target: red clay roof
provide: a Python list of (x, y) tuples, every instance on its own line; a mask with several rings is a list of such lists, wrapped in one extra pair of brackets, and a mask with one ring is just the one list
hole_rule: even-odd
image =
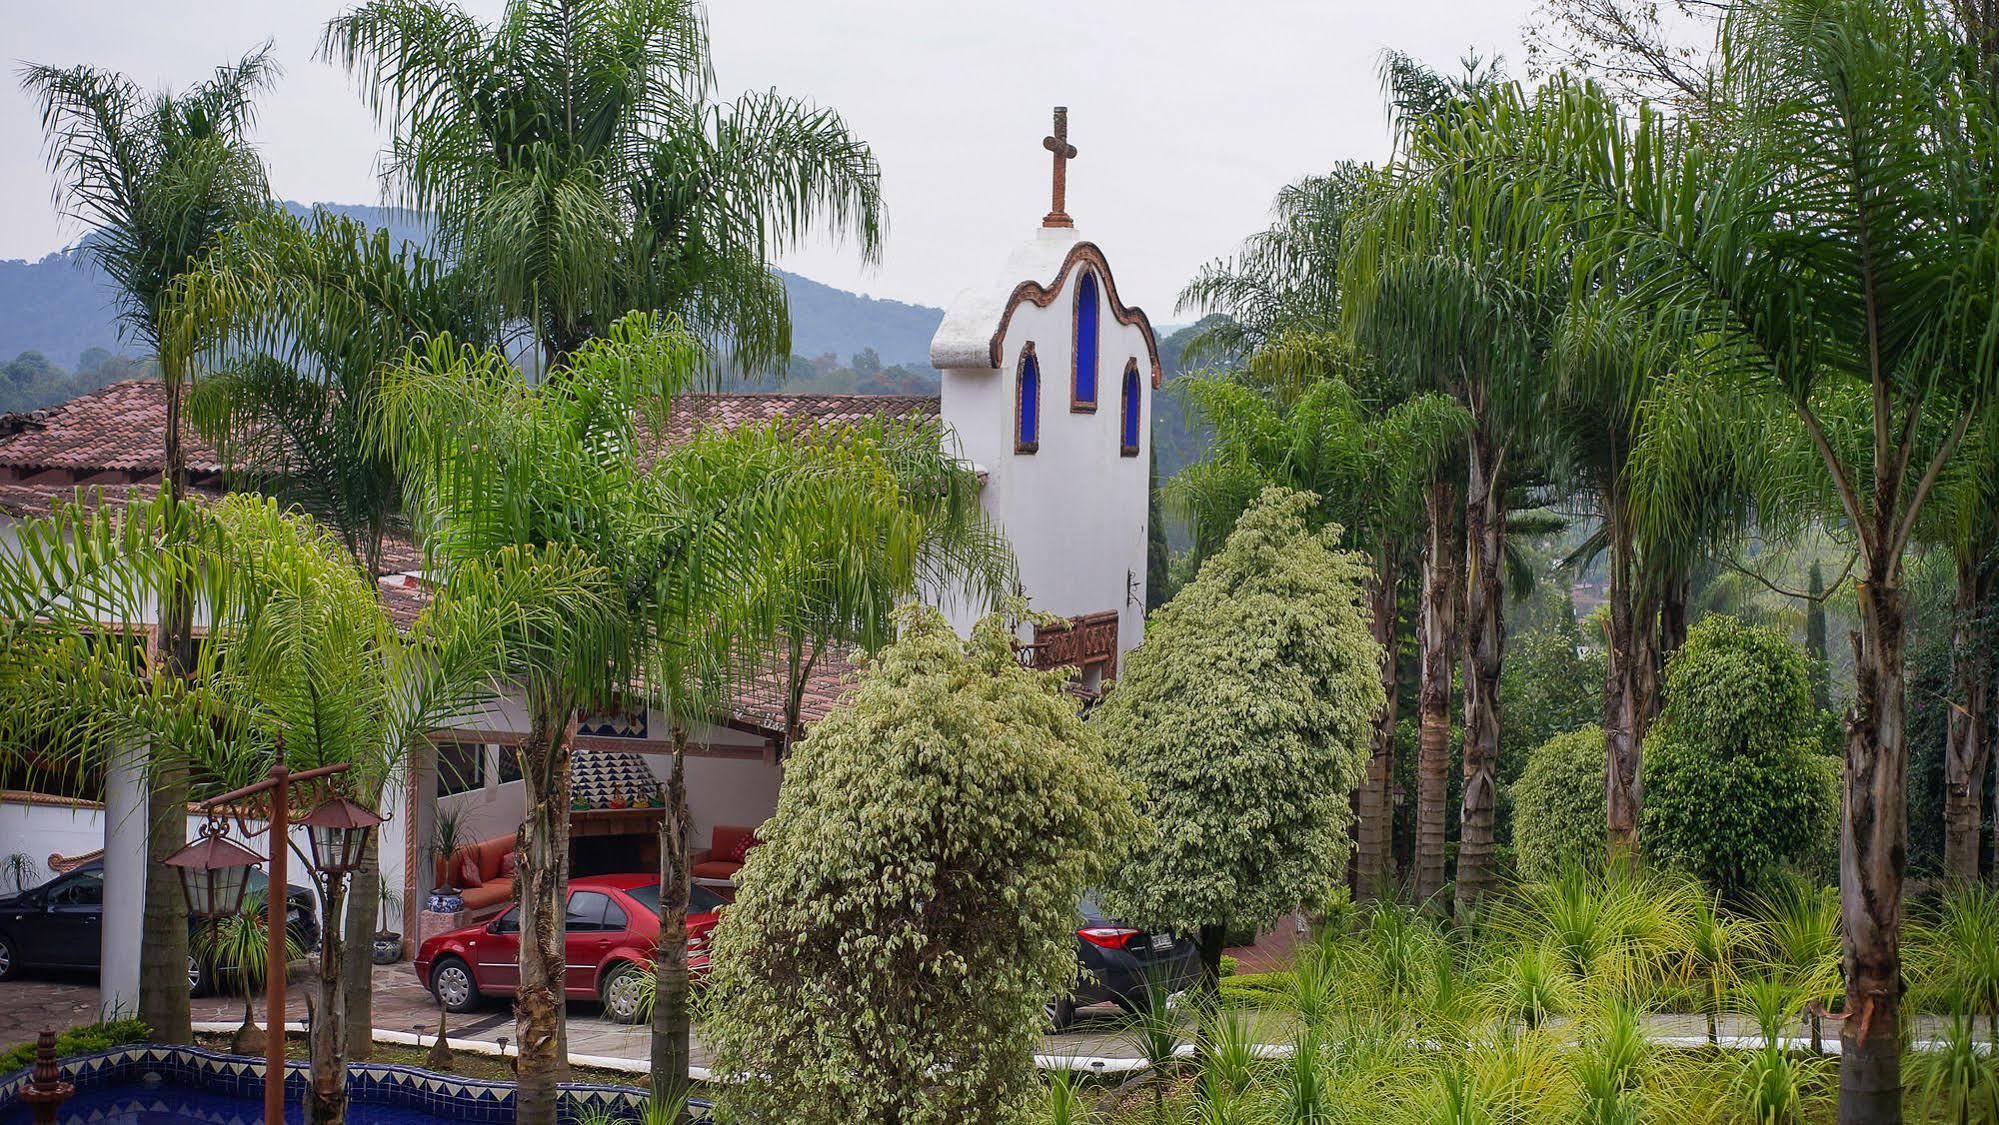
[(674, 399), (665, 440), (671, 443), (683, 442), (697, 432), (714, 429), (728, 430), (747, 424), (767, 423), (780, 418), (813, 426), (835, 426), (874, 419), (930, 421), (939, 417), (940, 399), (935, 396), (883, 395), (791, 395), (768, 393), (738, 394), (686, 394)]
[[(824, 718), (856, 688), (859, 666), (851, 652), (834, 652), (823, 655), (808, 673), (800, 707), (800, 724), (808, 731)], [(785, 735), (785, 676), (774, 666), (760, 670), (760, 675), (738, 688), (733, 706), (734, 718), (738, 723), (779, 738)]]
[(155, 483), (108, 484), (81, 486), (70, 484), (33, 484), (0, 482), (0, 514), (21, 518), (45, 517), (51, 514), (56, 503), (60, 501), (79, 499), (88, 504), (116, 507), (149, 501), (157, 494), (159, 485)]
[[(165, 396), (163, 384), (146, 379), (115, 383), (44, 410), (0, 417), (0, 463), (27, 472), (56, 469), (87, 473), (99, 471), (160, 472), (165, 460)], [(184, 419), (185, 451), (189, 470), (198, 473), (220, 472), (223, 467), (215, 450), (197, 436)]]
[[(114, 384), (45, 410), (0, 416), (0, 464), (24, 474), (52, 469), (83, 473), (100, 471), (159, 472), (164, 464), (165, 401), (161, 383), (136, 380)], [(932, 421), (939, 416), (939, 398), (930, 396), (844, 395), (688, 394), (674, 400), (665, 439), (670, 443), (683, 442), (697, 432), (771, 422), (781, 418), (816, 427), (845, 424), (874, 419)], [(217, 452), (184, 425), (189, 470), (202, 474), (224, 469)]]

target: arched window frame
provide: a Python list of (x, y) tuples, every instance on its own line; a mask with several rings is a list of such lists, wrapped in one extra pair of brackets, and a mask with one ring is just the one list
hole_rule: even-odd
[(1020, 454), (1034, 454), (1039, 446), (1041, 387), (1041, 375), (1034, 342), (1030, 341), (1023, 345), (1017, 365), (1015, 415), (1015, 453)]
[[(1093, 270), (1085, 268), (1078, 272), (1072, 319), (1073, 329), (1072, 352), (1072, 413), (1095, 413), (1100, 392), (1101, 299), (1102, 285)], [(1086, 371), (1089, 377), (1087, 392), (1083, 384)]]
[(1140, 451), (1142, 416), (1142, 388), (1136, 357), (1130, 357), (1126, 365), (1121, 381), (1119, 431), (1121, 457), (1136, 457)]

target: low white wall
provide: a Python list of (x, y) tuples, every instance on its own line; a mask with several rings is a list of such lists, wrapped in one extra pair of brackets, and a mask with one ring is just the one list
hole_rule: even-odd
[[(689, 810), (693, 824), (691, 836), (693, 849), (708, 847), (713, 827), (718, 824), (756, 827), (775, 813), (783, 767), (757, 759), (741, 759), (689, 756), (686, 761)], [(648, 762), (662, 779), (670, 769), (671, 758), (654, 757)]]
[[(45, 882), (49, 875), (48, 865), (51, 853), (73, 858), (105, 848), (105, 815), (101, 804), (44, 803), (11, 795), (0, 799), (0, 857), (18, 852), (32, 856)], [(291, 855), (290, 883), (309, 888), (312, 882), (301, 869), (297, 851)], [(265, 836), (244, 840), (232, 823), (231, 838), (260, 854), (267, 854)], [(186, 835), (189, 840), (197, 839), (204, 817), (188, 816)], [(304, 830), (294, 828), (291, 835), (296, 848), (310, 850)]]

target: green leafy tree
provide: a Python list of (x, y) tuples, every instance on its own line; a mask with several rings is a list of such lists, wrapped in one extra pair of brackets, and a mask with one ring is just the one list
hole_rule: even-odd
[(518, 855), (522, 937), (517, 1008), (521, 1119), (553, 1121), (562, 1050), (564, 920), (574, 715), (642, 692), (673, 719), (675, 746), (661, 835), (660, 1033), (654, 1072), (663, 1104), (673, 1104), (686, 1085), (686, 829), (684, 743), (687, 724), (706, 720), (788, 626), (839, 634), (868, 618), (884, 590), (907, 589), (918, 576), (953, 572), (926, 552), (936, 540), (925, 513), (967, 506), (977, 484), (931, 440), (923, 461), (916, 440), (858, 428), (821, 442), (782, 423), (707, 434), (661, 450), (649, 435), (662, 432), (672, 396), (687, 386), (702, 361), (699, 342), (669, 323), (635, 313), (571, 355), (565, 379), (527, 385), (499, 352), (465, 349), (445, 336), (430, 340), (384, 378), (379, 437), (402, 471), (414, 521), (446, 589), (506, 562), (569, 580), (555, 600), (521, 588), (491, 612), (521, 624), (504, 673), (525, 698), (528, 731), (520, 749), (527, 807)]
[[(335, 536), (309, 518), (284, 512), (274, 500), (238, 493), (211, 504), (158, 498), (122, 508), (93, 504), (87, 492), (45, 518), (23, 522), (0, 559), (0, 687), (0, 747), (26, 748), (79, 773), (99, 769), (123, 747), (150, 745), (158, 762), (184, 763), (209, 796), (264, 776), (281, 739), (296, 770), (343, 762), (348, 795), (372, 794), (396, 762), (441, 722), (486, 698), (507, 619), (452, 598), (433, 603), (408, 630), (397, 630)], [(199, 595), (205, 636), (188, 675), (170, 681), (151, 674), (127, 626), (176, 585)], [(344, 1074), (345, 1001), (339, 985), (344, 943), (333, 921), (341, 917), (344, 896), (338, 887), (322, 885), (321, 916), (329, 921), (319, 953), (312, 1055), (315, 1074)], [(345, 1083), (331, 1080), (313, 1085), (310, 1120), (337, 1123), (345, 1113)]]
[(835, 112), (769, 91), (715, 103), (705, 16), (695, 0), (510, 0), (494, 26), (440, 0), (373, 0), (337, 17), (326, 26), (320, 53), (353, 73), (369, 106), (394, 133), (384, 175), (392, 199), (437, 217), (439, 251), (463, 263), (510, 322), (527, 324), (551, 368), (632, 309), (672, 312), (702, 339), (721, 339), (745, 371), (783, 363), (791, 351), (785, 290), (768, 263), (810, 233), (852, 234), (869, 257), (879, 249), (883, 220), (875, 158)]
[(1224, 937), (1231, 924), (1260, 925), (1297, 906), (1322, 902), (1339, 882), (1349, 849), (1350, 797), (1363, 777), (1373, 718), (1383, 704), (1378, 647), (1369, 630), (1365, 603), (1368, 569), (1365, 557), (1338, 549), (1339, 528), (1309, 529), (1311, 494), (1272, 487), (1244, 514), (1226, 544), (1203, 564), (1195, 579), (1149, 622), (1147, 642), (1127, 657), (1118, 684), (1092, 718), (1113, 762), (1135, 790), (1137, 811), (1157, 830), (1111, 872), (1101, 899), (1109, 913), (1150, 928), (1198, 934), (1207, 982), (1217, 983)]
[[(238, 225), (193, 269), (176, 281), (176, 304), (182, 317), (208, 325), (203, 334), (214, 340), (211, 368), (190, 395), (188, 414), (231, 470), (269, 494), (312, 513), (338, 533), (363, 574), (380, 573), (383, 535), (400, 511), (396, 469), (368, 434), (382, 376), (414, 339), (442, 332), (476, 345), (497, 335), (466, 276), (350, 218), (318, 211), (303, 221), (276, 206)], [(343, 938), (350, 948), (365, 948), (374, 932), (381, 880), (373, 843), (353, 879)], [(348, 1052), (363, 1059), (372, 1051), (372, 960), (356, 956), (346, 960), (345, 1004), (351, 1017)], [(372, 807), (379, 793), (360, 795)]]
[(1900, 1121), (1901, 909), (1907, 852), (1905, 666), (1908, 608), (1904, 560), (1940, 478), (1996, 389), (1992, 352), (1999, 335), (1999, 287), (1992, 284), (1990, 246), (1999, 233), (1993, 158), (1999, 110), (1988, 36), (1966, 36), (1950, 10), (1916, 0), (1775, 0), (1732, 7), (1720, 48), (1713, 112), (1689, 116), (1629, 111), (1593, 85), (1566, 80), (1492, 100), (1455, 139), (1478, 162), (1518, 170), (1495, 204), (1560, 208), (1596, 263), (1647, 280), (1625, 297), (1656, 339), (1713, 337), (1711, 395), (1758, 400), (1815, 451), (1824, 511), (1852, 536), (1859, 557), (1855, 696), (1847, 717), (1842, 863), (1847, 1010), (1840, 1061), (1843, 1120)]
[(1513, 839), (1520, 876), (1533, 880), (1550, 880), (1569, 872), (1601, 871), (1609, 857), (1601, 828), (1606, 812), (1606, 793), (1603, 781), (1603, 734), (1600, 728), (1591, 723), (1554, 736), (1529, 753), (1524, 771), (1511, 789), (1513, 809)]
[(1819, 727), (1812, 703), (1809, 668), (1803, 653), (1782, 634), (1723, 615), (1711, 615), (1699, 621), (1667, 667), (1664, 709), (1647, 742), (1645, 853), (1651, 860), (1687, 870), (1733, 901), (1743, 902), (1781, 868), (1807, 860), (1831, 834), (1839, 809), (1834, 777), (1819, 765)]
[(871, 661), (853, 695), (796, 747), (778, 805), (742, 875), (739, 897), (714, 934), (708, 1004), (720, 1102), (731, 1117), (782, 1124), (869, 1120), (908, 1124), (1018, 1120), (1039, 1087), (1032, 1060), (1047, 1000), (1074, 985), (1074, 915), (1081, 893), (1105, 875), (1118, 842), (1139, 834), (1127, 792), (1058, 676), (1022, 668), (1003, 620), (989, 616), (962, 641), (935, 610), (913, 606), (900, 615), (902, 634)]
[[(246, 137), (254, 117), (254, 96), (277, 74), (267, 44), (184, 91), (148, 94), (124, 75), (88, 66), (23, 68), (22, 84), (39, 109), (58, 205), (67, 217), (90, 231), (79, 248), (114, 284), (121, 328), (157, 356), (165, 393), (163, 488), (177, 501), (187, 489), (182, 403), (197, 342), (183, 337), (168, 309), (172, 283), (233, 224), (262, 206), (268, 194), (264, 166)], [(183, 981), (188, 950), (185, 903), (176, 878), (160, 861), (184, 844), (185, 769), (154, 769), (148, 800), (149, 855), (141, 956), (140, 1018), (165, 1042), (191, 1042), (190, 1014)], [(160, 675), (178, 676), (193, 664), (192, 600), (188, 590), (177, 585), (163, 590), (161, 603), (143, 619), (156, 620)], [(170, 518), (161, 529), (182, 530), (187, 522)]]

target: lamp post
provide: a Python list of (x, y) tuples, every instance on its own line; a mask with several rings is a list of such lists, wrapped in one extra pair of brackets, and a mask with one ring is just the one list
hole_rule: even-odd
[[(198, 839), (164, 861), (178, 869), (191, 914), (208, 918), (240, 912), (250, 868), (263, 860), (228, 838), (225, 816), (234, 818), (245, 838), (269, 832), (269, 882), (266, 930), (266, 1017), (268, 1025), (265, 1077), (265, 1125), (284, 1125), (285, 1026), (289, 832), (294, 801), (303, 807), (319, 794), (323, 800), (304, 820), (313, 854), (306, 863), (328, 891), (327, 901), (337, 901), (337, 890), (365, 852), (368, 835), (382, 818), (346, 799), (324, 792), (330, 779), (350, 769), (344, 762), (293, 773), (287, 768), (281, 736), (265, 780), (216, 797), (200, 806), (210, 819)], [(264, 828), (251, 829), (251, 821), (262, 820)], [(327, 926), (337, 925), (339, 920), (328, 917)]]

